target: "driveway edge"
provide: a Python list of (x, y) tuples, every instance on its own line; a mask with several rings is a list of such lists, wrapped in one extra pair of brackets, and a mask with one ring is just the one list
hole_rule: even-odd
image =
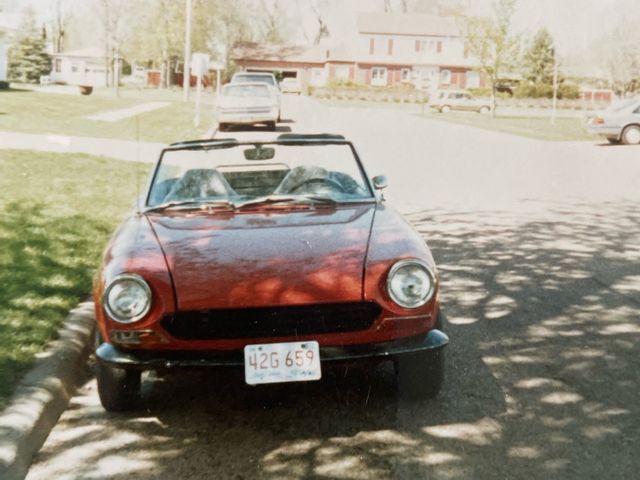
[(93, 303), (88, 301), (80, 304), (70, 312), (58, 333), (57, 339), (51, 342), (45, 351), (38, 355), (35, 364), (19, 384), (6, 409), (0, 413), (0, 477), (4, 480), (21, 480), (25, 478), (33, 458), (39, 450), (64, 410), (85, 372), (84, 366), (93, 345), (95, 322)]

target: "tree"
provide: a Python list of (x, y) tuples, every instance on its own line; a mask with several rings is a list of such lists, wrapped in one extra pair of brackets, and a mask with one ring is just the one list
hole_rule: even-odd
[(519, 39), (510, 33), (511, 20), (514, 14), (516, 0), (495, 0), (492, 5), (492, 12), (490, 17), (471, 17), (463, 16), (459, 17), (461, 26), (466, 42), (466, 47), (469, 53), (478, 63), (478, 68), (488, 81), (492, 90), (491, 99), (492, 106), (491, 115), (495, 116), (496, 96), (496, 87), (502, 75), (515, 66), (519, 48)]
[(552, 38), (549, 32), (543, 28), (535, 36), (530, 46), (525, 53), (523, 59), (524, 74), (525, 79), (533, 83), (546, 84), (551, 84), (553, 81), (553, 72), (555, 61), (555, 51)]
[(41, 76), (50, 74), (51, 68), (51, 58), (46, 49), (46, 32), (44, 28), (41, 30), (36, 26), (35, 13), (33, 9), (28, 8), (24, 14), (22, 23), (19, 30), (21, 34), (18, 38), (16, 43), (12, 48), (10, 53), (9, 70), (9, 80), (27, 83), (38, 83)]
[(640, 90), (640, 33), (632, 21), (627, 21), (620, 24), (616, 29), (600, 40), (599, 47), (596, 51), (600, 52), (599, 60), (603, 63), (604, 69), (608, 75), (613, 89), (622, 97)]
[(53, 49), (54, 53), (58, 53), (64, 51), (65, 40), (67, 32), (67, 28), (71, 20), (72, 16), (71, 10), (68, 3), (64, 0), (55, 0), (53, 7), (53, 12), (51, 26)]
[(125, 0), (97, 0), (103, 29), (103, 42), (105, 54), (106, 85), (113, 83), (117, 95), (119, 84), (118, 74), (123, 45), (127, 39), (130, 32), (133, 27), (133, 23), (129, 16), (131, 10), (132, 2)]
[(266, 43), (276, 44), (283, 43), (287, 35), (286, 29), (287, 27), (285, 14), (279, 0), (261, 0), (260, 4), (261, 8), (262, 21), (263, 29), (262, 40)]

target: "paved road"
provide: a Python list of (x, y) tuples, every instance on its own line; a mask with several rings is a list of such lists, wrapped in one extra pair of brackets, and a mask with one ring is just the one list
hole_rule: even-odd
[(585, 143), (553, 143), (533, 141), (419, 118), (402, 112), (319, 106), (305, 99), (289, 99), (285, 114), (297, 122), (282, 124), (281, 130), (346, 132), (355, 139), (372, 172), (386, 172), (392, 181), (388, 197), (403, 206), (431, 246), (442, 271), (444, 307), (452, 340), (445, 389), (436, 400), (411, 404), (395, 397), (390, 365), (382, 365), (373, 371), (327, 371), (322, 382), (260, 389), (246, 389), (238, 372), (182, 373), (167, 377), (150, 376), (145, 383), (145, 410), (125, 415), (107, 415), (100, 407), (93, 380), (82, 388), (36, 458), (28, 479), (295, 479), (299, 478), (568, 479), (631, 479), (640, 468), (639, 344), (640, 330), (640, 149), (631, 147), (608, 147)]

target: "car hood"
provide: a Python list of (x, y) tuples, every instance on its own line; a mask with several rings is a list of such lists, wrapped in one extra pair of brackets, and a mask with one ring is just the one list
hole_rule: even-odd
[(334, 208), (322, 208), (300, 211), (272, 209), (257, 212), (227, 213), (216, 212), (212, 214), (178, 211), (147, 215), (164, 252), (174, 284), (178, 310), (196, 310), (305, 304), (328, 302), (357, 301), (363, 299), (363, 275), (375, 204)]

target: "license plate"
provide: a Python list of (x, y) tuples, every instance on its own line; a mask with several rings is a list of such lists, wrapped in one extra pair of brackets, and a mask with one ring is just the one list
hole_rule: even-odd
[(295, 382), (319, 380), (321, 376), (319, 345), (317, 341), (281, 343), (254, 345), (247, 345), (244, 349), (245, 377), (246, 383), (251, 385), (273, 383)]

